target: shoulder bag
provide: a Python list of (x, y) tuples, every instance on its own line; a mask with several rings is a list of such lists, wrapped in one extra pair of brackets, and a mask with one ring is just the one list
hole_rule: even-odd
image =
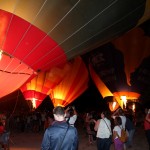
[(63, 138), (58, 148), (58, 150), (61, 150), (61, 147), (64, 140), (69, 128), (69, 124), (66, 130)]
[(111, 130), (104, 119), (103, 119), (105, 123), (106, 124), (108, 129), (109, 129), (110, 133), (110, 137), (108, 138), (110, 138), (112, 142), (110, 143), (113, 143), (112, 134)]

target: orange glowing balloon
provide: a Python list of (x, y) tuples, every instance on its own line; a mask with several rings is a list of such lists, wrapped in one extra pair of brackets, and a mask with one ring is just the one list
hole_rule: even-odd
[(50, 95), (49, 95), (52, 101), (54, 106), (58, 106), (58, 105), (66, 107), (64, 106), (66, 106), (72, 102), (88, 88), (88, 83), (89, 77), (87, 69), (81, 57), (78, 57), (73, 60), (69, 62), (68, 63), (69, 67), (70, 65), (70, 69), (69, 71), (66, 75), (64, 79), (54, 88), (51, 90)]
[(150, 37), (146, 36), (141, 28), (136, 28), (128, 32), (122, 36), (112, 41), (116, 48), (123, 53), (125, 66), (125, 71), (127, 79), (127, 83), (130, 85), (131, 85), (130, 80), (130, 74), (135, 71), (136, 67), (137, 69), (139, 65), (140, 65), (144, 58), (150, 56)]
[(104, 83), (101, 79), (96, 73), (90, 63), (89, 65), (89, 70), (91, 77), (99, 91), (103, 98), (110, 96), (114, 96), (113, 95), (111, 92)]
[(69, 70), (69, 68), (68, 64), (65, 64), (62, 68), (58, 67), (53, 67), (50, 71), (44, 72), (39, 72), (37, 76), (35, 77), (30, 81), (25, 84), (20, 88), (26, 100), (31, 100), (34, 106), (32, 107), (37, 108), (39, 106), (49, 93), (51, 89), (55, 87), (56, 85), (60, 83)]
[(109, 102), (109, 108), (111, 112), (112, 110), (112, 112), (118, 109), (119, 108), (119, 104), (115, 101), (113, 102)]
[[(96, 49), (96, 51), (91, 52), (91, 59), (90, 59), (96, 74), (92, 73), (91, 76), (100, 92), (103, 97), (111, 95), (109, 94), (107, 95), (104, 89), (109, 89), (111, 94), (115, 97), (122, 109), (124, 104), (126, 104), (125, 100), (126, 101), (130, 100), (139, 99), (140, 95), (141, 95), (139, 87), (137, 87), (138, 85), (134, 82), (132, 83), (136, 85), (131, 85), (130, 80), (131, 82), (131, 74), (135, 72), (137, 68), (141, 65), (142, 61), (150, 56), (150, 37), (146, 36), (144, 33), (143, 29), (142, 29), (138, 27), (134, 29), (125, 34), (120, 37), (113, 40), (112, 42), (100, 47)], [(148, 75), (148, 71), (140, 69), (144, 72), (144, 73)], [(127, 98), (123, 101), (121, 97), (123, 96)], [(139, 81), (140, 79), (141, 78), (136, 79)], [(91, 73), (91, 68), (90, 71)]]

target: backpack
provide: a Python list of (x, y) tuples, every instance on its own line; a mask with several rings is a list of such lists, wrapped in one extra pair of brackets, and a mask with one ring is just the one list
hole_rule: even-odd
[(128, 137), (126, 130), (123, 128), (121, 130), (121, 136), (118, 136), (118, 138), (119, 138), (121, 142), (125, 143), (127, 141)]

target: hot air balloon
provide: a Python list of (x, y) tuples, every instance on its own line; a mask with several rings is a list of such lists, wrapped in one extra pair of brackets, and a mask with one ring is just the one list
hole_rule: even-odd
[[(132, 91), (131, 87), (128, 86), (126, 81), (125, 80), (125, 74), (122, 67), (121, 63), (121, 62), (118, 61), (119, 65), (116, 64), (115, 61), (117, 57), (112, 55), (114, 53), (115, 56), (117, 54), (112, 51), (112, 53), (110, 48), (108, 52), (106, 48), (104, 52), (102, 47), (102, 51), (101, 49), (99, 49), (100, 51), (94, 53), (94, 55), (91, 55), (91, 64), (89, 64), (89, 69), (91, 77), (99, 91), (103, 98), (109, 103), (109, 107), (111, 111), (115, 111), (118, 107), (118, 104), (119, 104), (122, 109), (127, 107), (126, 106), (127, 101), (129, 101), (134, 100), (139, 98), (140, 94)], [(106, 54), (109, 52), (109, 55)], [(117, 55), (118, 57), (121, 55)], [(111, 100), (110, 102), (110, 98), (111, 96)], [(108, 55), (107, 56), (107, 57), (104, 56)], [(108, 100), (109, 97), (109, 102)], [(117, 105), (116, 102), (118, 103)]]
[(68, 73), (62, 81), (55, 87), (51, 90), (49, 95), (51, 99), (54, 106), (61, 106), (65, 107), (66, 106), (72, 102), (85, 91), (88, 87), (88, 83), (89, 77), (87, 69), (81, 57), (78, 57), (76, 58), (70, 62), (68, 62), (68, 65), (70, 65), (70, 69)]
[[(110, 91), (112, 93), (119, 90), (120, 91), (121, 91), (127, 88), (128, 84), (127, 86), (126, 76), (124, 70), (123, 54), (118, 50), (110, 43), (108, 43), (94, 50), (89, 53), (89, 61), (91, 66), (101, 81), (102, 82), (104, 82), (104, 84)], [(106, 96), (111, 96), (110, 94)]]
[(125, 66), (125, 71), (127, 79), (127, 82), (130, 86), (130, 74), (134, 72), (137, 67), (142, 63), (143, 59), (149, 56), (150, 56), (150, 37), (146, 36), (145, 35), (144, 31), (140, 28), (136, 28), (111, 42), (115, 45), (115, 47), (123, 53)]
[(110, 111), (113, 112), (117, 110), (120, 106), (118, 102), (117, 101), (114, 96), (108, 96), (104, 98), (105, 102), (106, 100)]
[(108, 88), (97, 74), (94, 70), (92, 66), (91, 65), (90, 63), (89, 65), (89, 69), (90, 75), (92, 79), (99, 91), (103, 98), (104, 99), (106, 100), (109, 106), (110, 111), (114, 111), (120, 106), (118, 105), (123, 106), (123, 102), (122, 104), (119, 100), (117, 103), (117, 101), (110, 90)]
[(20, 88), (26, 100), (30, 100), (32, 103), (31, 109), (33, 108), (37, 108), (42, 102), (46, 97), (51, 89), (52, 89), (58, 84), (59, 84), (64, 77), (66, 75), (70, 68), (69, 68), (68, 64), (65, 64), (62, 68), (54, 67), (49, 71), (45, 72), (39, 72), (37, 76), (35, 77), (30, 81), (26, 83)]
[(100, 92), (103, 98), (110, 96), (114, 96), (113, 95), (111, 92), (104, 83), (99, 77), (96, 73), (90, 63), (89, 65), (89, 69), (90, 75), (94, 82), (96, 86)]
[(7, 95), (16, 89), (17, 89), (28, 80), (32, 79), (36, 74), (33, 69), (32, 69), (25, 64), (21, 62), (17, 59), (15, 59), (7, 55), (3, 55), (3, 56), (0, 61), (0, 82), (1, 88), (0, 93), (0, 97), (6, 96)]
[[(137, 99), (138, 100), (140, 96), (143, 92), (142, 92), (144, 88), (143, 83), (145, 84), (145, 83), (149, 84), (149, 79), (148, 81), (146, 75), (147, 77), (149, 71), (147, 67), (145, 67), (149, 65), (144, 65), (143, 67), (142, 63), (147, 62), (145, 61), (149, 62), (150, 52), (150, 37), (146, 36), (144, 32), (141, 28), (136, 28), (131, 31), (125, 34), (119, 38), (112, 41), (112, 42), (115, 46), (115, 47), (121, 51), (122, 51), (123, 55), (124, 55), (125, 71), (127, 77), (127, 81), (130, 86), (135, 88), (138, 93), (131, 93), (133, 92), (126, 94), (131, 96), (132, 94), (133, 99)], [(135, 74), (134, 72), (138, 73), (139, 76), (138, 77), (133, 75)], [(118, 95), (122, 95), (124, 94), (118, 93)], [(135, 82), (136, 79), (136, 84)], [(131, 81), (133, 82), (130, 82)]]
[[(126, 102), (131, 101), (138, 101), (141, 95), (141, 90), (140, 86), (144, 87), (143, 86), (139, 84), (139, 85), (135, 83), (134, 74), (136, 74), (140, 75), (141, 70), (142, 62), (146, 62), (146, 59), (148, 62), (150, 55), (150, 50), (149, 52), (150, 46), (150, 37), (146, 36), (141, 28), (136, 28), (120, 37), (115, 39), (111, 42), (114, 45), (108, 44), (97, 49), (100, 51), (92, 52), (95, 54), (91, 55), (90, 62), (92, 63), (93, 67), (95, 70), (100, 79), (98, 80), (102, 80), (110, 90), (118, 102), (123, 102), (126, 108)], [(135, 79), (139, 82), (138, 83), (143, 83), (138, 81), (142, 79), (138, 76), (139, 77)], [(147, 75), (148, 71), (144, 70), (143, 70)], [(123, 108), (123, 104), (119, 103), (122, 108)], [(133, 82), (130, 83), (130, 80)], [(131, 79), (130, 77), (132, 77), (132, 80)], [(149, 84), (148, 80), (147, 81)]]
[[(0, 91), (0, 98), (18, 89), (25, 82), (30, 78), (35, 75), (36, 72), (43, 71), (49, 71), (52, 67), (60, 65), (77, 56), (85, 53), (109, 41), (113, 38), (122, 34), (140, 24), (150, 18), (149, 12), (150, 0), (142, 0), (110, 1), (89, 0), (85, 1), (59, 1), (53, 0), (49, 1), (47, 0), (43, 1), (39, 0), (0, 0), (0, 54), (2, 57), (6, 55), (10, 58), (9, 63), (7, 58), (3, 60), (3, 63), (0, 62), (1, 70), (0, 75), (0, 79), (4, 79), (6, 72), (11, 72), (11, 75), (6, 79), (11, 89), (6, 87), (4, 82), (0, 82), (1, 87), (3, 87)], [(13, 60), (18, 60), (18, 63), (13, 63), (11, 68), (4, 67), (4, 64), (10, 64)], [(19, 64), (25, 64), (24, 68), (19, 68)], [(18, 75), (16, 78), (14, 74), (16, 67)], [(16, 87), (15, 83), (20, 83)], [(30, 70), (29, 72), (26, 68)]]

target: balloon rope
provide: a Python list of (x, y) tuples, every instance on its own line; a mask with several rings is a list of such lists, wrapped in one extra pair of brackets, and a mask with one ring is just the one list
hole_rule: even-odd
[(7, 28), (6, 33), (3, 40), (1, 46), (1, 50), (5, 42), (6, 38), (7, 37), (10, 26), (14, 15), (14, 12), (18, 3), (18, 0), (14, 7), (14, 10), (12, 14)]
[[(22, 61), (26, 59), (39, 45), (43, 42), (46, 37), (47, 39), (48, 34), (50, 34), (62, 21), (63, 20), (64, 20), (69, 13), (77, 6), (80, 1), (81, 0), (78, 0), (72, 8), (61, 18), (59, 22), (57, 22), (55, 26), (49, 31), (48, 32), (46, 35), (46, 36), (43, 37), (43, 39), (41, 39), (39, 43), (30, 51), (31, 52), (27, 54), (22, 60)], [(62, 45), (62, 41), (58, 46), (54, 47), (52, 50), (51, 49), (49, 53), (43, 56), (37, 61), (36, 60), (36, 64), (38, 61), (39, 63), (39, 60), (43, 59), (45, 57), (50, 53), (52, 53), (50, 52), (57, 48), (61, 43)], [(34, 64), (31, 65), (33, 66), (35, 63)]]
[[(44, 55), (39, 59), (30, 66), (32, 66), (36, 64), (43, 59), (48, 55), (54, 51), (54, 50), (65, 42), (76, 34), (81, 30), (95, 19), (100, 15), (105, 12), (108, 8), (114, 5), (118, 0), (113, 1), (109, 6), (108, 6), (104, 9), (102, 9), (104, 10), (100, 12), (87, 22), (77, 30), (74, 32), (69, 36), (65, 39), (59, 43), (47, 53)], [(49, 63), (50, 63), (57, 59), (61, 57), (63, 55), (60, 55), (54, 59), (48, 63), (47, 63), (43, 66), (49, 65)], [(72, 52), (72, 49), (68, 51), (67, 50), (66, 54), (70, 52), (71, 50)], [(41, 42), (43, 40), (42, 38)], [(83, 44), (83, 43), (84, 42), (80, 43)], [(86, 40), (87, 41), (90, 39)], [(75, 47), (77, 47), (76, 45)], [(97, 33), (96, 34), (97, 36)]]
[[(131, 12), (126, 15), (112, 24), (106, 27), (102, 30), (99, 32), (98, 32), (94, 35), (82, 42), (77, 45), (71, 49), (65, 52), (65, 54), (66, 54), (74, 50), (81, 45), (87, 42), (91, 39), (95, 37), (104, 31), (108, 29), (112, 26), (113, 26), (119, 22), (124, 19), (128, 16), (132, 14), (134, 12), (142, 6), (140, 5), (139, 7), (135, 9)], [(79, 29), (70, 36), (60, 43), (55, 47), (48, 53), (45, 55), (47, 55), (54, 50), (59, 46), (62, 44), (78, 31), (79, 31)], [(62, 57), (64, 54), (62, 54), (60, 55), (54, 59), (47, 63), (44, 63), (46, 64), (42, 66), (45, 67), (49, 65), (51, 63)], [(112, 35), (112, 37), (117, 36), (119, 32), (120, 33), (121, 31), (125, 31), (124, 30), (129, 28), (125, 26), (124, 26), (124, 27), (120, 32), (119, 30), (117, 34), (117, 32)], [(43, 57), (47, 57), (44, 55), (42, 55), (44, 56), (39, 59), (37, 60), (39, 61), (34, 62), (34, 64), (38, 63)], [(107, 41), (103, 41), (103, 43), (109, 42)], [(80, 30), (82, 28), (81, 26)], [(78, 53), (75, 54), (78, 55)]]
[[(41, 11), (45, 4), (47, 0), (45, 0), (45, 1), (40, 9), (36, 15), (34, 19), (30, 24), (26, 30), (26, 31), (21, 38), (13, 52), (12, 55), (14, 54), (16, 50), (19, 46), (21, 42), (22, 42), (24, 38), (27, 34), (32, 25), (35, 21), (38, 15)], [(31, 53), (31, 52), (30, 51), (30, 53)], [(23, 61), (23, 60), (22, 59), (22, 61)]]
[(13, 110), (10, 116), (9, 115), (9, 120), (11, 118), (15, 111), (18, 103), (19, 97), (19, 91), (18, 89), (17, 99)]

